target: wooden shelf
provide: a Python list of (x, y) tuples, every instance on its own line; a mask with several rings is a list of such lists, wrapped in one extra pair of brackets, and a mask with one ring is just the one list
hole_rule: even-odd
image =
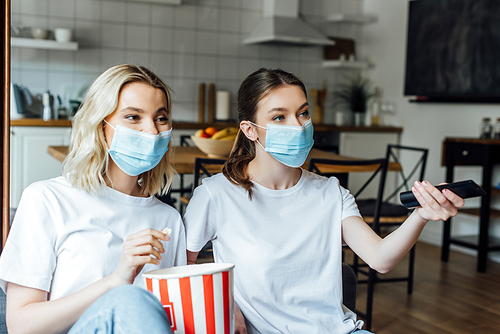
[(172, 5), (181, 5), (182, 1), (183, 0), (126, 0), (126, 1), (130, 2), (134, 2), (151, 3), (161, 4)]
[[(480, 217), (480, 208), (462, 208), (458, 210), (460, 214), (461, 213), (471, 215), (478, 217)], [(490, 218), (500, 218), (500, 210), (491, 208), (493, 209), (490, 209)]]
[(367, 15), (363, 15), (347, 14), (337, 13), (339, 14), (334, 14), (327, 16), (327, 22), (334, 23), (347, 23), (366, 24), (376, 22), (376, 19), (377, 20), (375, 16)]
[(48, 49), (53, 50), (74, 51), (78, 50), (78, 42), (58, 42), (54, 40), (47, 40), (28, 38), (21, 38), (11, 37), (11, 47), (27, 48)]
[(371, 64), (365, 61), (354, 61), (334, 60), (324, 60), (323, 63), (323, 67), (326, 68), (348, 69), (366, 69), (371, 67)]

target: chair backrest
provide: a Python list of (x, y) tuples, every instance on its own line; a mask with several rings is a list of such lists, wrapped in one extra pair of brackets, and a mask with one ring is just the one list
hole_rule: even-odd
[(320, 159), (312, 158), (309, 162), (308, 170), (327, 177), (335, 176), (339, 179), (339, 183), (345, 188), (348, 188), (349, 175), (364, 173), (365, 180), (361, 187), (354, 193), (354, 197), (358, 198), (369, 185), (376, 181), (378, 176), (377, 192), (372, 227), (377, 233), (379, 228), (378, 224), (379, 220), (386, 175), (387, 171), (387, 158), (377, 159), (344, 160)]
[(396, 196), (402, 191), (409, 191), (413, 185), (413, 181), (424, 181), (425, 172), (428, 154), (428, 149), (415, 147), (396, 145), (389, 144), (387, 147), (386, 156), (388, 163), (396, 163), (401, 165), (401, 168), (398, 172), (398, 179), (395, 183), (394, 190), (384, 198), (384, 202), (388, 202), (396, 198), (400, 198)]
[(193, 191), (201, 182), (204, 177), (209, 177), (222, 171), (222, 167), (226, 160), (224, 159), (200, 158), (196, 158), (195, 161), (194, 178), (193, 187)]
[(194, 143), (191, 138), (191, 135), (181, 135), (180, 138), (180, 146), (184, 146), (187, 147), (191, 146), (195, 146)]

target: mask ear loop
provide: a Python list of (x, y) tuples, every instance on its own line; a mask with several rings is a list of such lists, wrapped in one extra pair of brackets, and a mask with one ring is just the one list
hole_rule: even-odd
[(117, 129), (104, 119), (102, 120), (112, 128), (115, 130)]
[[(109, 176), (107, 172), (109, 169), (109, 157), (110, 159), (109, 148), (108, 149), (107, 144), (106, 142), (106, 147), (107, 151), (105, 165), (105, 177), (109, 180), (111, 184), (111, 187), (114, 191), (114, 188), (115, 190), (113, 182)], [(114, 127), (108, 122), (104, 119), (103, 120), (103, 121), (116, 131), (116, 128)], [(103, 122), (103, 132), (104, 138), (106, 141), (106, 137), (104, 129), (105, 128), (105, 124)]]
[[(255, 126), (263, 129), (267, 131), (267, 128), (265, 127), (263, 127), (250, 121), (247, 121), (251, 124)], [(264, 151), (265, 151), (265, 148), (260, 141), (260, 140), (257, 136), (256, 142), (261, 146)]]

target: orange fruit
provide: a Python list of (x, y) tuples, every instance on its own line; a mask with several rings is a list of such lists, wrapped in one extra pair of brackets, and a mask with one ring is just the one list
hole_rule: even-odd
[(205, 133), (211, 137), (212, 136), (218, 131), (216, 128), (212, 127), (209, 127), (205, 129)]

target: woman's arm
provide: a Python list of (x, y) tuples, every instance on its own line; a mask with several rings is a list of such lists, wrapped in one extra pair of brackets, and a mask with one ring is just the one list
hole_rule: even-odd
[(48, 293), (41, 290), (26, 287), (11, 283), (7, 285), (7, 319), (8, 332), (12, 334), (19, 333), (66, 333), (90, 305), (102, 295), (114, 286), (109, 276), (99, 281), (71, 295), (52, 301), (48, 301)]
[(457, 209), (464, 205), (464, 200), (450, 191), (446, 190), (440, 191), (425, 181), (421, 183), (419, 181), (412, 190), (422, 207), (417, 208), (401, 226), (383, 239), (378, 236), (361, 218), (354, 216), (346, 218), (342, 222), (342, 231), (343, 239), (350, 248), (364, 261), (373, 269), (383, 273), (390, 271), (404, 256), (411, 248), (414, 245), (428, 220), (438, 221), (439, 220), (447, 220), (448, 218), (457, 214)]
[(128, 237), (124, 244), (119, 264), (114, 273), (90, 285), (75, 293), (53, 301), (48, 301), (48, 293), (44, 291), (9, 283), (7, 287), (7, 309), (6, 318), (9, 333), (66, 333), (90, 305), (105, 293), (115, 287), (126, 284), (131, 284), (146, 263), (158, 264), (164, 249), (162, 244), (159, 240), (169, 240), (170, 238), (161, 232), (151, 229), (146, 229)]

